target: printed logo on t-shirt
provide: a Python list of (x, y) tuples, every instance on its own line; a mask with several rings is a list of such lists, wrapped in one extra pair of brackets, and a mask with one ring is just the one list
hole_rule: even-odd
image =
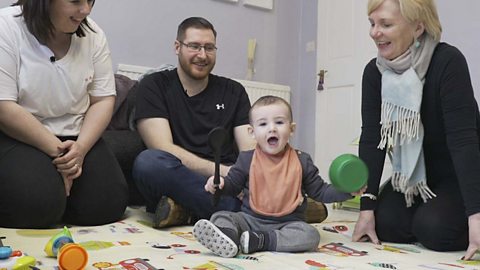
[(223, 103), (221, 104), (216, 104), (217, 111), (218, 110), (222, 110), (220, 109), (224, 110), (225, 108), (224, 104)]

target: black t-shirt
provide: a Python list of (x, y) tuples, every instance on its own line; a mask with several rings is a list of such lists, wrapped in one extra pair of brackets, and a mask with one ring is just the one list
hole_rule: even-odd
[(164, 118), (168, 120), (171, 130), (174, 144), (179, 146), (203, 158), (213, 160), (213, 154), (208, 145), (208, 134), (214, 127), (223, 126), (228, 132), (229, 138), (222, 151), (222, 164), (233, 164), (239, 154), (233, 138), (233, 128), (249, 123), (248, 114), (250, 107), (250, 102), (244, 87), (239, 83), (233, 80), (211, 74), (206, 89), (197, 95), (190, 97), (185, 93), (177, 73), (177, 69), (172, 70), (157, 72), (146, 76), (139, 82), (136, 102), (135, 121), (144, 118)]

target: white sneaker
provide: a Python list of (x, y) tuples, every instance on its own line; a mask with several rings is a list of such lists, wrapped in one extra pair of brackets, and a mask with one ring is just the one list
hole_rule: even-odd
[(198, 242), (199, 242), (205, 247), (212, 251), (216, 255), (229, 258), (234, 257), (238, 254), (239, 249), (236, 243), (211, 222), (208, 220), (202, 219), (197, 221), (193, 229), (193, 233)]

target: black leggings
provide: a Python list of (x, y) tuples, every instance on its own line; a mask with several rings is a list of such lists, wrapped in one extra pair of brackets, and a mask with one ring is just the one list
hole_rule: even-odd
[(11, 138), (0, 132), (0, 227), (21, 228), (48, 228), (63, 223), (78, 225), (98, 225), (117, 221), (123, 216), (128, 200), (128, 190), (126, 182), (121, 170), (113, 154), (102, 139), (95, 144), (85, 157), (81, 176), (73, 181), (70, 197), (66, 197), (63, 179), (52, 163), (52, 158), (35, 148)]
[(409, 208), (406, 207), (405, 199), (403, 194), (395, 191), (389, 182), (380, 194), (378, 200), (378, 205), (375, 213), (376, 231), (380, 240), (389, 242), (404, 243), (418, 242), (427, 248), (437, 251), (451, 251), (466, 250), (468, 243), (468, 220), (459, 188), (456, 183), (452, 184), (442, 183), (430, 189), (438, 196), (424, 203), (420, 196), (415, 197), (415, 204)]

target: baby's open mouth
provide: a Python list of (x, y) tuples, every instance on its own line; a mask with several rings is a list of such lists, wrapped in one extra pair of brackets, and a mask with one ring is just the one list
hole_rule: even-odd
[(267, 139), (267, 143), (270, 145), (276, 145), (278, 142), (278, 138), (276, 137), (271, 137)]

